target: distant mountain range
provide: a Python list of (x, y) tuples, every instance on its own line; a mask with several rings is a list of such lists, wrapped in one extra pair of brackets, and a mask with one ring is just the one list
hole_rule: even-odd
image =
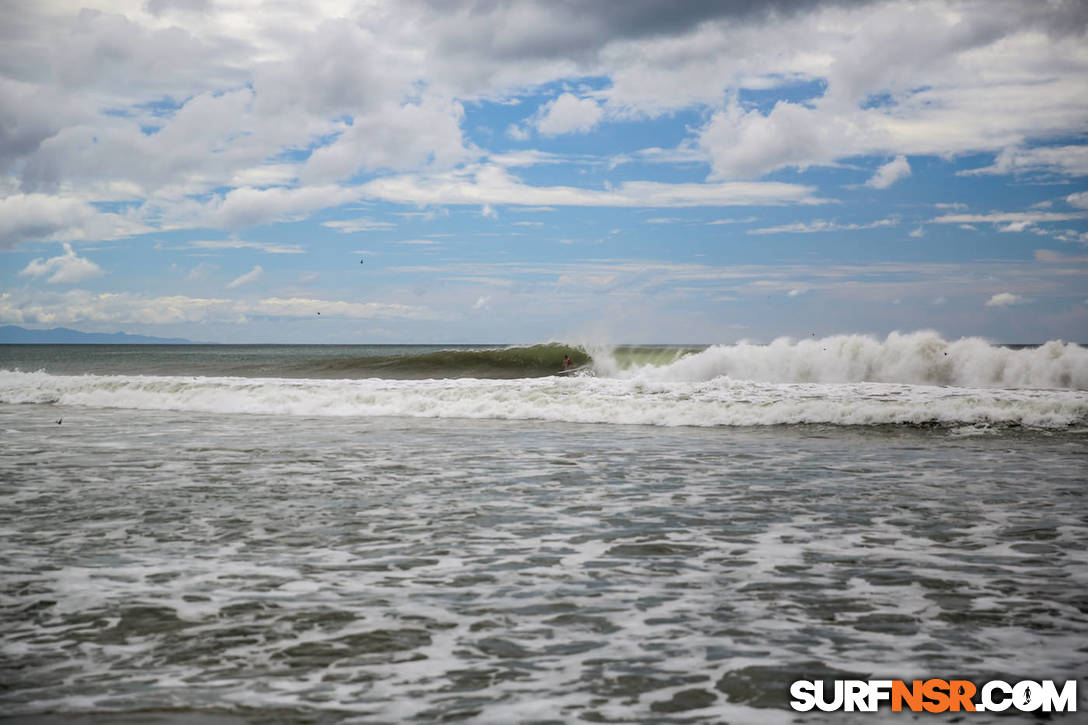
[(123, 332), (111, 333), (86, 333), (66, 328), (55, 328), (47, 330), (32, 330), (10, 325), (0, 326), (0, 344), (191, 344), (192, 341), (181, 338), (162, 338), (128, 334)]

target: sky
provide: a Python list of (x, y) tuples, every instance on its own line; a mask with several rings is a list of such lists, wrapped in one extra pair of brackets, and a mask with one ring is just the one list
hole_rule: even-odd
[(997, 342), (1088, 341), (1088, 4), (1079, 0), (965, 2), (544, 0), (535, 1), (161, 0), (106, 2), (0, 0), (0, 324), (248, 343), (708, 343), (935, 330), (948, 339), (977, 335)]

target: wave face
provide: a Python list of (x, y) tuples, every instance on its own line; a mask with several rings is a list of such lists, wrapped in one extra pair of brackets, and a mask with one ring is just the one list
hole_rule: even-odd
[(562, 370), (564, 357), (569, 355), (576, 366), (586, 365), (591, 359), (583, 348), (557, 343), (547, 343), (528, 346), (468, 345), (148, 345), (0, 345), (0, 369), (49, 372), (57, 374), (140, 375), (190, 375), (223, 377), (341, 379), (383, 378), (390, 379), (467, 378), (509, 379), (550, 375)]
[(581, 366), (590, 362), (590, 357), (583, 349), (556, 343), (490, 349), (444, 349), (422, 352), (406, 352), (392, 355), (358, 356), (345, 356), (315, 363), (302, 363), (294, 372), (311, 374), (315, 377), (377, 377), (389, 379), (466, 378), (505, 379), (540, 377), (554, 374), (564, 369), (564, 356), (570, 356), (574, 365)]

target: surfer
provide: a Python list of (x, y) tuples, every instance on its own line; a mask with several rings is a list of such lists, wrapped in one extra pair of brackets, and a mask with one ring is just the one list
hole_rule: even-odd
[(569, 355), (564, 356), (564, 369), (567, 370), (571, 369), (573, 367), (573, 363)]

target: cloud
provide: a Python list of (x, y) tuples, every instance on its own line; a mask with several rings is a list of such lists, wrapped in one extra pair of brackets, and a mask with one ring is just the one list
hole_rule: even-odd
[(186, 247), (197, 249), (255, 249), (270, 254), (305, 254), (305, 249), (298, 245), (273, 243), (254, 242), (237, 240), (197, 240), (187, 243)]
[[(894, 117), (886, 108), (840, 107), (830, 95), (814, 106), (780, 100), (766, 115), (758, 109), (746, 109), (734, 103), (715, 113), (697, 135), (698, 143), (711, 160), (712, 179), (756, 178), (784, 168), (806, 169), (813, 166), (832, 166), (844, 159), (893, 153), (905, 160), (891, 168), (897, 174), (888, 181), (879, 173), (870, 183), (890, 183), (906, 174), (906, 155), (950, 155), (993, 149), (1032, 133), (1032, 123), (1047, 123), (1032, 113), (1015, 114), (996, 107), (998, 103), (1036, 103), (1049, 106), (1043, 98), (1036, 98), (1039, 89), (1021, 87), (1004, 89), (1004, 94), (975, 91), (954, 99), (946, 91), (926, 90), (903, 98)], [(1061, 154), (1048, 154), (1058, 170), (1075, 176), (1084, 173), (1078, 165), (1062, 164)], [(1052, 90), (1056, 96), (1077, 92), (1071, 87)], [(976, 116), (987, 116), (994, 121), (985, 125), (975, 124)], [(1060, 115), (1072, 116), (1072, 109)]]
[[(667, 71), (660, 70), (666, 56), (645, 52), (627, 71), (654, 95), (682, 100), (682, 92), (700, 79), (732, 100), (698, 132), (698, 143), (712, 159), (714, 179), (754, 178), (777, 169), (837, 164), (846, 158), (868, 156), (950, 155), (1015, 148), (1024, 149), (1034, 163), (1048, 164), (1060, 173), (1079, 174), (1082, 165), (1059, 153), (1027, 149), (1029, 138), (1039, 148), (1047, 148), (1041, 141), (1066, 139), (1088, 110), (1083, 77), (1086, 63), (1075, 46), (1083, 41), (1085, 11), (1072, 5), (1030, 8), (1003, 2), (988, 19), (967, 5), (892, 3), (876, 3), (848, 9), (815, 3), (811, 14), (776, 26), (780, 41), (767, 44), (763, 29), (705, 29), (705, 45), (688, 54), (701, 62), (683, 62), (676, 49)], [(711, 68), (743, 89), (750, 76), (760, 73), (822, 81), (825, 88), (808, 101), (780, 101), (770, 110), (744, 106), (708, 72)], [(618, 79), (613, 87), (640, 97)], [(1059, 17), (1070, 23), (1066, 29), (1058, 28)], [(1079, 59), (1066, 65), (1067, 52)]]
[(995, 294), (984, 304), (988, 307), (1001, 307), (1024, 304), (1029, 301), (1022, 296), (1006, 292)]
[(592, 129), (600, 120), (603, 113), (598, 103), (591, 99), (580, 99), (570, 93), (564, 93), (541, 108), (540, 114), (534, 125), (541, 134), (548, 136), (573, 133), (583, 133)]
[(733, 219), (727, 218), (717, 219), (707, 223), (709, 225), (716, 225), (739, 224), (752, 223), (759, 220), (757, 217), (745, 217), (747, 218)]
[(1034, 172), (1041, 172), (1071, 176), (1088, 176), (1088, 145), (1066, 145), (1064, 146), (1044, 146), (1032, 148), (1010, 147), (1001, 150), (997, 155), (992, 165), (959, 172), (963, 176), (1006, 174), (1020, 174)]
[(247, 314), (256, 314), (275, 317), (308, 317), (320, 312), (323, 316), (363, 319), (381, 318), (392, 319), (445, 319), (442, 315), (437, 314), (426, 308), (392, 303), (366, 302), (355, 302), (306, 298), (277, 298), (273, 297), (250, 302), (235, 302), (233, 308)]
[(531, 133), (523, 127), (519, 126), (516, 124), (512, 124), (507, 127), (506, 134), (509, 138), (518, 141), (525, 141), (531, 138)]
[(128, 324), (231, 323), (257, 316), (273, 318), (310, 318), (321, 312), (323, 317), (340, 317), (350, 319), (402, 319), (441, 320), (447, 317), (425, 307), (379, 302), (364, 302), (296, 297), (292, 298), (272, 297), (254, 300), (235, 300), (220, 298), (202, 298), (179, 295), (152, 296), (129, 293), (93, 293), (82, 290), (74, 290), (65, 293), (19, 297), (11, 293), (0, 293), (0, 321), (18, 324), (75, 324), (87, 322)]
[(206, 11), (209, 7), (210, 0), (147, 0), (146, 6), (148, 11), (157, 17), (163, 14), (176, 11), (201, 13)]
[(358, 200), (357, 192), (353, 189), (332, 185), (300, 187), (291, 189), (278, 187), (266, 189), (257, 189), (248, 187), (231, 190), (225, 196), (215, 198), (201, 210), (200, 216), (206, 225), (228, 228), (250, 226), (280, 221), (302, 220), (309, 212)]
[(747, 111), (735, 104), (714, 114), (699, 135), (699, 144), (711, 158), (712, 179), (755, 178), (789, 165), (803, 169), (815, 164), (829, 164), (839, 155), (855, 155), (861, 148), (844, 148), (839, 139), (851, 139), (860, 134), (851, 121), (821, 114), (814, 109), (792, 103), (780, 102), (765, 116), (755, 109)]
[(994, 212), (987, 214), (947, 214), (932, 219), (930, 223), (955, 224), (968, 229), (973, 224), (987, 223), (993, 225), (1003, 232), (1018, 232), (1038, 224), (1076, 220), (1088, 218), (1088, 212), (1081, 212), (1069, 213), (1036, 211), (1038, 212)]
[(1064, 230), (1056, 230), (1048, 233), (1051, 237), (1059, 241), (1070, 243), (1088, 244), (1088, 232), (1080, 232), (1070, 229)]
[(840, 224), (832, 221), (816, 220), (809, 222), (799, 222), (776, 226), (750, 230), (746, 233), (758, 235), (781, 233), (810, 233), (852, 231), (895, 226), (899, 223), (898, 219), (888, 218), (865, 224)]
[(329, 221), (322, 222), (322, 226), (332, 229), (340, 233), (347, 234), (355, 233), (365, 231), (380, 231), (392, 229), (397, 226), (390, 222), (377, 221), (369, 218), (362, 217), (357, 219)]
[(911, 168), (905, 156), (900, 155), (890, 162), (879, 167), (875, 174), (869, 180), (866, 185), (873, 188), (881, 189), (885, 189), (889, 187), (899, 180), (907, 177), (911, 175)]
[[(515, 285), (520, 295), (534, 295), (527, 299), (552, 298), (560, 286), (565, 294), (584, 294), (586, 303), (641, 304), (651, 295), (662, 304), (683, 295), (685, 305), (697, 294), (707, 301), (723, 295), (742, 301), (763, 301), (770, 295), (786, 300), (791, 290), (804, 290), (826, 302), (829, 308), (876, 310), (896, 299), (918, 310), (928, 308), (934, 300), (944, 296), (951, 310), (971, 299), (988, 300), (993, 294), (993, 280), (998, 279), (1022, 296), (1079, 299), (1084, 298), (1083, 275), (1066, 265), (1026, 263), (1021, 259), (950, 262), (917, 261), (815, 265), (808, 262), (761, 264), (714, 264), (613, 259), (599, 259), (590, 261), (558, 262), (443, 261), (435, 264), (390, 268), (389, 272), (416, 275), (434, 274), (444, 279), (463, 278), (475, 285), (481, 277), (507, 280)], [(606, 292), (607, 301), (596, 296)]]
[(299, 174), (305, 183), (325, 183), (349, 178), (358, 171), (385, 169), (399, 171), (429, 167), (448, 169), (473, 155), (466, 146), (460, 128), (464, 113), (460, 104), (439, 98), (426, 98), (415, 104), (395, 105), (381, 108), (364, 116), (355, 117), (350, 127), (342, 131), (334, 141), (313, 151)]
[(227, 285), (228, 288), (234, 288), (245, 285), (260, 279), (263, 275), (263, 269), (260, 265), (256, 265), (252, 270), (236, 278)]
[(429, 1), (420, 3), (420, 34), (436, 36), (439, 45), (454, 48), (459, 52), (454, 58), (473, 69), (502, 63), (506, 66), (543, 65), (553, 62), (587, 61), (598, 58), (609, 45), (657, 39), (674, 42), (704, 23), (732, 24), (759, 21), (771, 17), (782, 20), (804, 10), (807, 4), (800, 0), (744, 0), (728, 3), (702, 3), (662, 4), (654, 2), (603, 3), (545, 2), (500, 3), (472, 5), (472, 12), (464, 12), (466, 4)]
[(68, 243), (63, 243), (65, 254), (47, 259), (36, 259), (30, 262), (19, 274), (23, 276), (39, 277), (50, 275), (46, 281), (52, 284), (74, 284), (104, 274), (103, 270), (96, 264), (88, 259), (77, 256)]
[(13, 248), (27, 241), (71, 241), (90, 238), (104, 240), (146, 231), (147, 227), (135, 220), (123, 215), (100, 212), (91, 205), (80, 199), (38, 193), (26, 194), (19, 193), (0, 198), (0, 249)]
[[(257, 22), (238, 22), (238, 8), (210, 0), (149, 0), (146, 4), (81, 10), (64, 2), (0, 7), (0, 27), (10, 28), (0, 49), (0, 162), (6, 176), (0, 216), (0, 249), (38, 240), (111, 239), (150, 231), (195, 228), (227, 229), (305, 218), (315, 211), (356, 201), (376, 189), (401, 198), (385, 186), (353, 187), (358, 181), (391, 174), (413, 179), (425, 197), (456, 197), (495, 189), (465, 189), (463, 173), (446, 195), (433, 191), (486, 156), (467, 135), (465, 109), (486, 103), (538, 102), (542, 88), (569, 88), (509, 131), (524, 142), (531, 127), (549, 136), (590, 131), (606, 120), (640, 120), (689, 111), (706, 120), (672, 148), (627, 152), (615, 162), (710, 163), (710, 183), (591, 191), (581, 205), (619, 206), (716, 204), (726, 182), (757, 178), (779, 169), (841, 164), (848, 159), (936, 154), (995, 153), (994, 165), (972, 173), (1088, 174), (1088, 145), (1071, 144), (1088, 114), (1084, 3), (915, 3), (881, 2), (582, 3), (554, 2), (482, 3), (378, 2), (360, 5), (266, 6)], [(792, 86), (811, 88), (811, 96), (760, 108), (741, 103), (745, 91)], [(125, 204), (125, 214), (100, 211), (109, 202)], [(485, 198), (456, 204), (514, 203)], [(800, 203), (780, 198), (749, 203)], [(878, 173), (869, 183), (891, 179)]]
[(358, 190), (359, 197), (423, 205), (484, 205), (647, 207), (818, 204), (828, 201), (814, 196), (812, 187), (780, 182), (666, 183), (643, 181), (626, 182), (613, 189), (600, 190), (562, 186), (528, 186), (498, 166), (478, 165), (454, 172), (438, 175), (405, 175), (384, 177), (363, 185)]
[(1080, 208), (1088, 209), (1088, 191), (1080, 192), (1068, 195), (1065, 199), (1070, 205)]
[(473, 310), (489, 309), (490, 296), (480, 296), (472, 306)]

